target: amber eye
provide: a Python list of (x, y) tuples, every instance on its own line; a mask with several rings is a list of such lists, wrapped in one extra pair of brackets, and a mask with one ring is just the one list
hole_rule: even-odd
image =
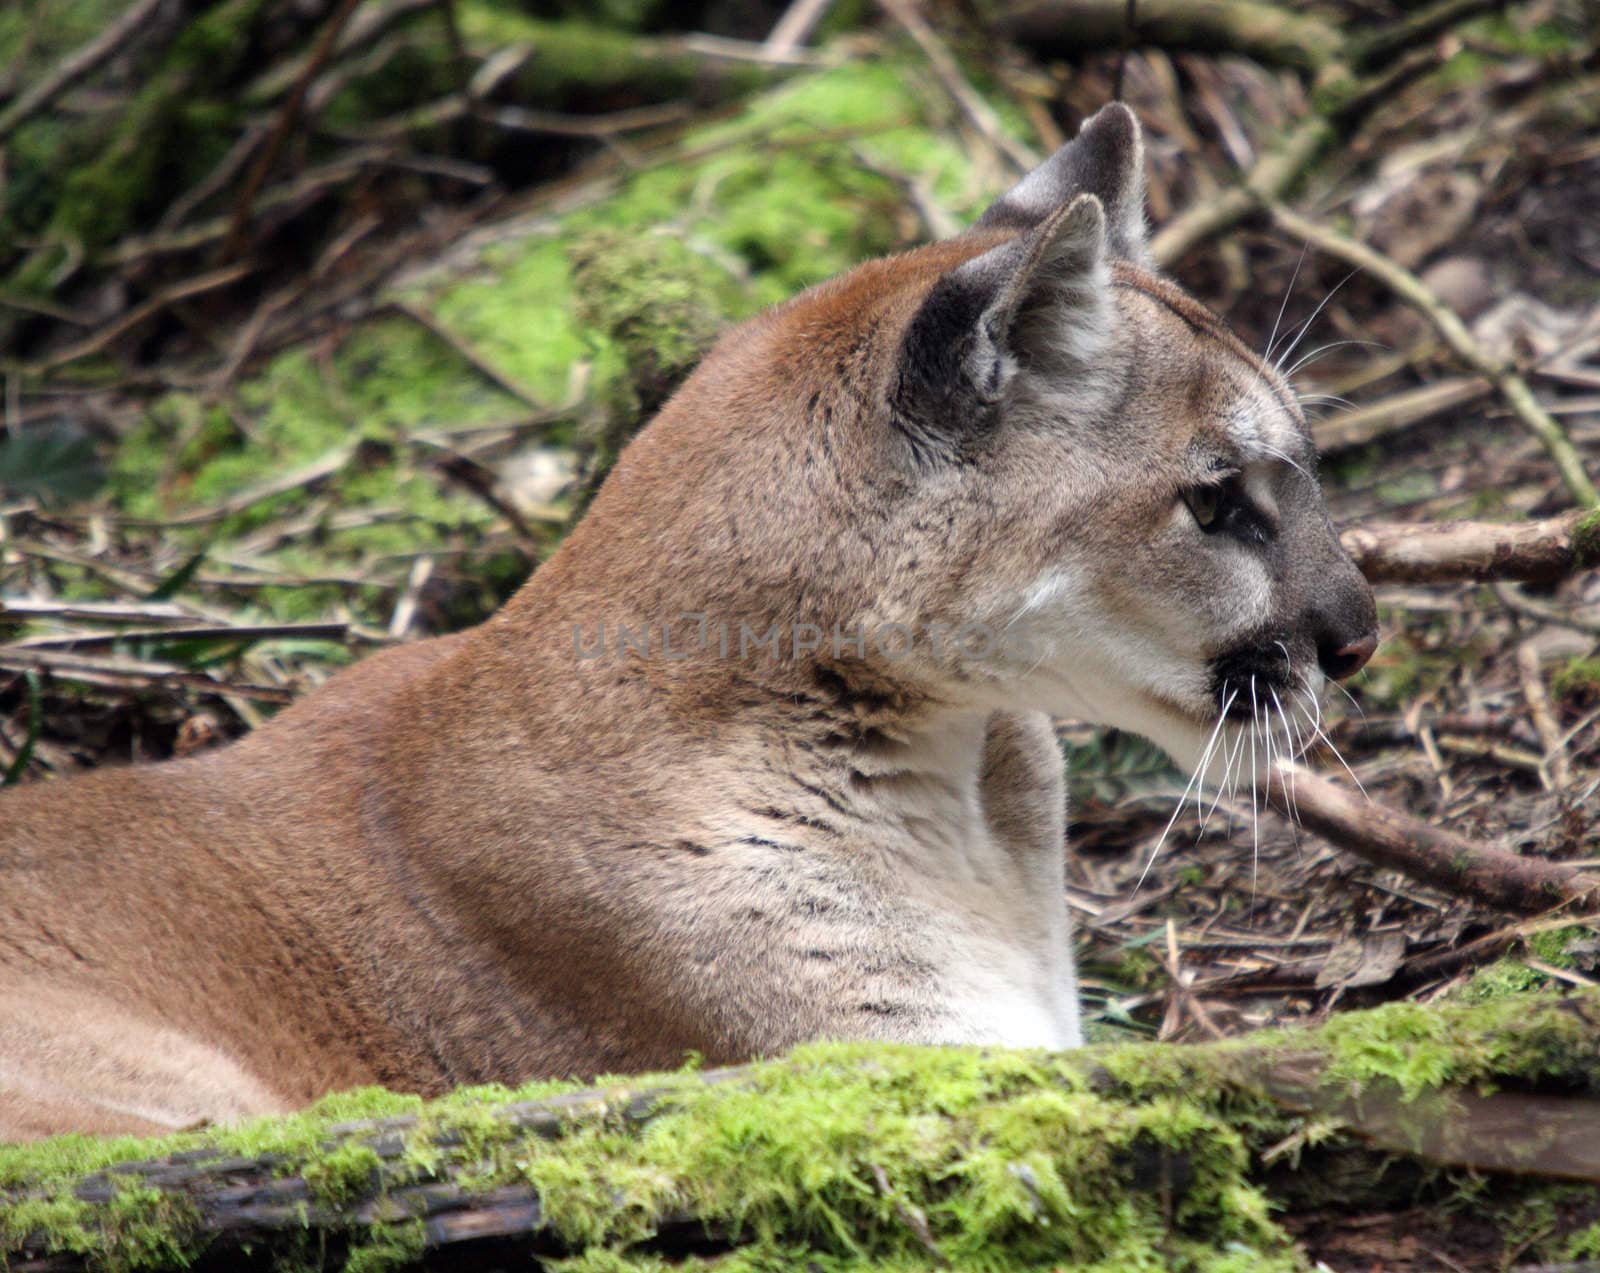
[(1199, 486), (1190, 489), (1183, 497), (1200, 529), (1208, 531), (1216, 528), (1223, 503), (1223, 492), (1220, 486)]

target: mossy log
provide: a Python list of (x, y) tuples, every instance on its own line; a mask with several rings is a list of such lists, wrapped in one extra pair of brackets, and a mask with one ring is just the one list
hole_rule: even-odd
[(31, 1273), (92, 1267), (483, 1267), (489, 1264), (620, 1270), (674, 1267), (1218, 1269), (1289, 1270), (1311, 1267), (1281, 1222), (1314, 1207), (1379, 1208), (1432, 1186), (1435, 1198), (1460, 1184), (1450, 1169), (1513, 1174), (1521, 1183), (1496, 1187), (1499, 1199), (1541, 1180), (1600, 1182), (1600, 994), (1448, 1006), (1402, 1004), (1338, 1017), (1317, 1031), (1277, 1033), (1204, 1046), (1129, 1044), (1062, 1054), (829, 1044), (737, 1069), (652, 1076), (588, 1088), (470, 1089), (431, 1104), (372, 1091), (331, 1098), (304, 1114), (231, 1131), (192, 1132), (164, 1142), (61, 1140), (0, 1150), (0, 1262)]

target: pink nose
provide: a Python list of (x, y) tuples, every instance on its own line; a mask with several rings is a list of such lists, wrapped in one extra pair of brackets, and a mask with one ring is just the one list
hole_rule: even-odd
[(1371, 632), (1330, 652), (1323, 653), (1319, 660), (1327, 675), (1337, 680), (1349, 677), (1366, 665), (1376, 650), (1378, 643), (1377, 632)]

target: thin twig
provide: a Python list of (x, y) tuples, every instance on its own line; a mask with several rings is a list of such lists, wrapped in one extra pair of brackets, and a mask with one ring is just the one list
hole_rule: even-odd
[(0, 646), (0, 668), (24, 672), (31, 671), (64, 680), (113, 688), (142, 689), (164, 686), (184, 687), (218, 695), (226, 694), (261, 702), (284, 704), (292, 701), (293, 693), (288, 687), (225, 681), (171, 664), (151, 661), (79, 655), (43, 650), (22, 650)]
[(254, 263), (244, 262), (227, 266), (178, 283), (164, 289), (124, 313), (115, 320), (83, 340), (49, 355), (30, 370), (38, 371), (53, 369), (101, 352), (122, 336), (179, 302), (232, 284), (254, 272), (257, 267)]
[(1455, 377), (1399, 392), (1333, 417), (1315, 421), (1312, 425), (1313, 438), (1319, 452), (1327, 454), (1367, 444), (1435, 418), (1448, 411), (1471, 404), (1492, 392), (1492, 384), (1479, 377)]
[(1371, 275), (1424, 316), (1462, 361), (1493, 384), (1522, 423), (1544, 445), (1575, 502), (1586, 508), (1600, 507), (1600, 497), (1572, 443), (1556, 420), (1539, 404), (1523, 376), (1516, 369), (1496, 359), (1473, 337), (1457, 314), (1414, 274), (1378, 251), (1338, 231), (1296, 213), (1275, 200), (1263, 200), (1275, 225), (1283, 232)]
[(447, 345), (472, 367), (491, 382), (535, 411), (545, 410), (545, 406), (530, 389), (496, 366), (461, 337), (447, 328), (424, 307), (401, 300), (390, 300), (384, 308), (409, 318)]
[(802, 47), (817, 24), (826, 13), (833, 0), (793, 0), (761, 46), (769, 55), (782, 58), (790, 55)]
[(1518, 674), (1530, 719), (1544, 747), (1544, 762), (1550, 782), (1558, 790), (1563, 790), (1570, 784), (1572, 776), (1570, 762), (1563, 743), (1562, 732), (1555, 720), (1544, 684), (1539, 648), (1533, 641), (1522, 641), (1517, 650)]
[(967, 81), (955, 59), (910, 0), (881, 0), (886, 11), (911, 37), (922, 51), (945, 90), (968, 121), (1021, 171), (1029, 171), (1040, 162), (1040, 157), (1028, 147), (1007, 134), (994, 111)]
[(1566, 608), (1549, 604), (1529, 596), (1509, 582), (1494, 582), (1492, 587), (1497, 599), (1508, 609), (1540, 622), (1551, 624), (1592, 635), (1600, 635), (1600, 620), (1584, 616)]
[(222, 249), (223, 258), (232, 258), (241, 250), (253, 214), (255, 198), (297, 122), (310, 85), (334, 51), (340, 33), (362, 0), (340, 0), (339, 6), (325, 24), (309, 57), (295, 81), (266, 142), (249, 170), (236, 201), (233, 215)]
[(78, 649), (109, 646), (127, 642), (165, 642), (200, 640), (225, 640), (245, 642), (289, 638), (345, 641), (350, 631), (350, 624), (343, 622), (307, 622), (274, 624), (213, 624), (121, 630), (109, 632), (79, 632), (22, 638), (0, 647), (0, 651), (55, 649)]
[(0, 143), (4, 142), (19, 126), (116, 53), (125, 51), (161, 6), (164, 0), (138, 0), (94, 38), (61, 60), (52, 73), (22, 93), (0, 113)]

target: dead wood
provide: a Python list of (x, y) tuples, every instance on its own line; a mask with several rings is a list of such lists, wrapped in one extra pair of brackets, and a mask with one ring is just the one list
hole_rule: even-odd
[(1372, 583), (1429, 583), (1509, 581), (1549, 584), (1598, 563), (1592, 532), (1585, 532), (1587, 513), (1579, 511), (1554, 518), (1513, 524), (1467, 521), (1432, 523), (1366, 523), (1343, 533), (1340, 540)]
[(1582, 912), (1600, 911), (1600, 882), (1562, 864), (1518, 855), (1474, 842), (1351, 792), (1298, 765), (1284, 762), (1273, 773), (1269, 794), (1275, 807), (1301, 824), (1370, 862), (1499, 909), (1534, 914), (1567, 904)]

